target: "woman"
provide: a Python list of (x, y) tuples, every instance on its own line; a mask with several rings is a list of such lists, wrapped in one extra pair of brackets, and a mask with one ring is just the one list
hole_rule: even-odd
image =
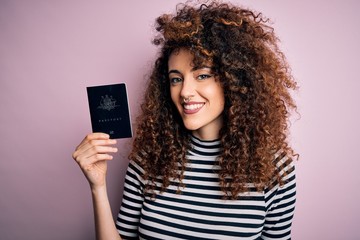
[(158, 18), (156, 30), (160, 33), (153, 42), (162, 48), (153, 70), (145, 94), (132, 151), (129, 156), (130, 161), (125, 180), (123, 200), (115, 228), (106, 191), (106, 162), (112, 159), (111, 153), (118, 151), (113, 145), (117, 142), (104, 133), (89, 134), (77, 148), (73, 155), (90, 183), (94, 207), (97, 239), (120, 239), (119, 234), (124, 239), (290, 239), (295, 202), (295, 176), (292, 158), (295, 154), (287, 142), (288, 120), (290, 111), (296, 107), (288, 91), (296, 88), (285, 59), (277, 44), (277, 37), (260, 14), (228, 4), (213, 2), (199, 6), (179, 5), (175, 15), (163, 15)]

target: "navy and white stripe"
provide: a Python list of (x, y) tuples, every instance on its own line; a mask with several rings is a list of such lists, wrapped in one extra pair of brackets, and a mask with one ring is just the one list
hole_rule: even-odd
[(143, 169), (134, 162), (130, 161), (125, 180), (123, 200), (116, 223), (119, 233), (123, 239), (234, 239), (290, 239), (292, 217), (294, 212), (296, 188), (294, 167), (293, 162), (281, 156), (277, 156), (278, 165), (281, 170), (281, 174), (287, 173), (283, 179), (287, 182), (281, 187), (275, 186), (262, 192), (257, 192), (254, 187), (252, 191), (241, 194), (237, 200), (222, 200), (223, 194), (220, 188), (218, 178), (219, 168), (216, 163), (220, 148), (220, 141), (202, 141), (192, 136), (192, 148), (187, 153), (188, 162), (184, 175), (183, 183), (185, 184), (181, 194), (177, 194), (178, 183), (173, 181), (163, 194), (157, 194), (155, 201), (143, 192), (146, 183), (142, 178)]

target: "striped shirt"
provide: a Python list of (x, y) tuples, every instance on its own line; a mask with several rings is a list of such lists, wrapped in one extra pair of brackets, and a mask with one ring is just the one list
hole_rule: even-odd
[(218, 176), (219, 167), (216, 163), (220, 150), (220, 141), (205, 141), (192, 137), (191, 141), (192, 147), (187, 154), (188, 162), (184, 174), (183, 182), (186, 186), (181, 189), (181, 194), (176, 193), (179, 184), (172, 182), (163, 193), (157, 194), (156, 201), (143, 192), (146, 182), (142, 179), (143, 169), (131, 160), (125, 178), (123, 199), (116, 223), (118, 231), (123, 239), (252, 239), (291, 239), (291, 225), (294, 211), (296, 190), (294, 165), (285, 158), (276, 157), (276, 160), (282, 174), (287, 170), (287, 174), (284, 178), (285, 184), (281, 186), (276, 185), (259, 193), (250, 183), (250, 191), (241, 194), (237, 200), (223, 200), (223, 193), (220, 188)]

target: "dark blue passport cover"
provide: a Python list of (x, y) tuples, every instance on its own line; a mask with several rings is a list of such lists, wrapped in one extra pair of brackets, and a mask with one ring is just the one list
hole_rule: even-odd
[(129, 108), (126, 87), (125, 83), (121, 83), (119, 84), (105, 85), (99, 86), (95, 86), (87, 87), (87, 92), (90, 112), (92, 127), (92, 132), (103, 132), (109, 134), (111, 139), (122, 138), (127, 138), (132, 137), (132, 131)]

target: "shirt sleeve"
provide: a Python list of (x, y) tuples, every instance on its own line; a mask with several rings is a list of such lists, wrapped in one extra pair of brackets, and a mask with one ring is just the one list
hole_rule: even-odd
[(269, 190), (265, 192), (266, 209), (267, 211), (265, 219), (265, 223), (264, 228), (262, 234), (262, 239), (291, 239), (291, 226), (295, 208), (296, 196), (295, 166), (293, 161), (285, 156), (281, 157), (279, 156), (276, 161), (277, 161), (277, 166), (284, 182), (285, 183), (281, 186), (275, 182), (275, 186)]
[(138, 230), (140, 219), (142, 206), (144, 199), (143, 189), (144, 186), (142, 177), (143, 169), (133, 161), (130, 161), (125, 177), (124, 185), (124, 189), (122, 202), (116, 222), (116, 226), (118, 231), (120, 235), (123, 239), (138, 239)]

